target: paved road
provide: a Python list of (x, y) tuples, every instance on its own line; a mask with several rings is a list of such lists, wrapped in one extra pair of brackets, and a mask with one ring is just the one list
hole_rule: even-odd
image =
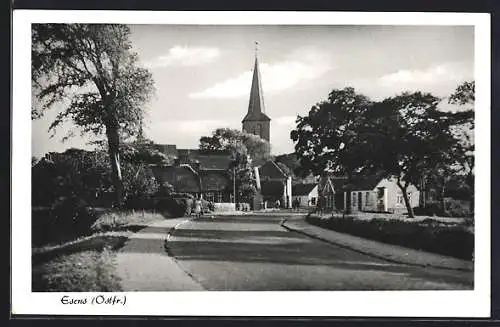
[(301, 290), (365, 290), (438, 289), (473, 289), (473, 273), (456, 271), (414, 267), (391, 263), (336, 246), (289, 231), (280, 226), (281, 216), (226, 216), (213, 219), (207, 217), (181, 224), (167, 239), (166, 247), (182, 269), (207, 290), (256, 290), (260, 291)]

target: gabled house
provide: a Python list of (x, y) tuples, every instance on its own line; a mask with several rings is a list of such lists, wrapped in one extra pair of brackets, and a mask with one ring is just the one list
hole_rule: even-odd
[[(349, 209), (353, 212), (359, 211), (380, 212), (407, 213), (407, 211), (402, 192), (394, 178), (385, 178), (379, 174), (363, 175), (356, 176), (349, 180), (346, 176), (325, 175), (321, 180), (320, 187), (321, 204), (325, 210), (334, 210), (345, 211)], [(414, 185), (409, 185), (407, 189), (409, 200), (412, 207), (418, 207), (420, 192)]]
[(269, 160), (261, 166), (256, 169), (257, 188), (259, 192), (258, 201), (254, 201), (254, 208), (262, 208), (275, 207), (275, 204), (279, 201), (280, 207), (287, 208), (292, 208), (292, 177), (290, 176), (281, 169), (275, 161)]
[(179, 193), (188, 193), (197, 196), (203, 196), (204, 199), (215, 203), (225, 203), (233, 201), (231, 178), (228, 171), (231, 160), (230, 153), (225, 151), (208, 151), (193, 149), (176, 149), (175, 145), (158, 145), (158, 149), (163, 149), (168, 152), (166, 154), (175, 158), (173, 165), (155, 165), (151, 166), (156, 179), (160, 182), (166, 182), (172, 185), (175, 191)]
[(298, 184), (292, 185), (292, 206), (297, 207), (301, 207), (305, 208), (314, 207), (317, 205), (318, 193), (318, 183), (300, 183)]

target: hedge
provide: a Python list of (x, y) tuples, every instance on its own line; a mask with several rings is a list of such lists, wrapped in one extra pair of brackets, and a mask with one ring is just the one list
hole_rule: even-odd
[(328, 229), (386, 243), (458, 258), (471, 261), (474, 247), (474, 234), (468, 231), (464, 226), (456, 225), (448, 225), (435, 221), (428, 220), (421, 222), (413, 222), (398, 220), (372, 219), (373, 220), (360, 220), (350, 217), (342, 218), (322, 219), (316, 216), (309, 215), (306, 220), (311, 224)]

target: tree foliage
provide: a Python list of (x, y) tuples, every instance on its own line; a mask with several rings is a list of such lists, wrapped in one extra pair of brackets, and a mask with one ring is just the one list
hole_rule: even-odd
[(200, 138), (200, 149), (205, 150), (213, 150), (220, 151), (227, 150), (233, 153), (239, 153), (240, 156), (247, 155), (251, 158), (253, 164), (259, 164), (269, 159), (270, 147), (269, 143), (265, 140), (256, 135), (251, 134), (239, 131), (239, 130), (227, 128), (219, 128), (212, 132), (212, 136), (204, 136)]
[(409, 216), (413, 218), (413, 211), (406, 191), (410, 184), (419, 185), (422, 174), (453, 165), (457, 161), (456, 150), (458, 141), (453, 134), (452, 127), (470, 119), (470, 112), (451, 113), (438, 110), (438, 104), (442, 100), (428, 93), (408, 92), (376, 102), (370, 100), (365, 96), (357, 93), (351, 88), (331, 91), (328, 99), (312, 107), (307, 116), (297, 118), (297, 127), (291, 133), (291, 138), (295, 143), (295, 149), (303, 170), (307, 173), (311, 172), (318, 175), (326, 170), (347, 174), (349, 178), (357, 174), (382, 173), (383, 177), (394, 178), (403, 195)]
[(356, 159), (361, 148), (365, 144), (359, 138), (363, 136), (359, 131), (363, 128), (364, 120), (364, 115), (371, 103), (367, 97), (356, 93), (354, 88), (348, 87), (341, 90), (331, 90), (327, 100), (319, 103), (312, 107), (306, 117), (298, 116), (296, 128), (291, 131), (290, 137), (295, 143), (295, 152), (300, 162), (299, 173), (304, 176), (311, 172), (317, 176), (325, 170), (351, 174), (360, 166)]
[(109, 163), (104, 152), (100, 151), (92, 152), (71, 148), (62, 153), (49, 153), (45, 157), (40, 159), (32, 168), (32, 198), (34, 204), (45, 206), (54, 204), (58, 198), (65, 197), (77, 197), (89, 203), (91, 203), (97, 199), (102, 198), (112, 185), (109, 171)]
[[(457, 104), (462, 105), (474, 105), (475, 99), (475, 81), (465, 81), (456, 88), (455, 92), (451, 95), (449, 99), (449, 103)], [(474, 108), (468, 108), (473, 109)]]
[(135, 164), (139, 164), (168, 165), (174, 162), (175, 157), (166, 155), (155, 147), (154, 144), (140, 143), (129, 143), (127, 144), (122, 144), (120, 147), (120, 155), (123, 161), (126, 161)]
[(144, 106), (154, 92), (154, 85), (151, 73), (146, 69), (139, 66), (138, 55), (132, 49), (130, 38), (130, 30), (126, 25), (110, 24), (34, 24), (32, 28), (32, 82), (35, 100), (32, 109), (32, 119), (40, 118), (48, 108), (58, 105), (62, 108), (51, 125), (49, 130), (54, 130), (64, 121), (69, 120), (81, 129), (82, 133), (89, 133), (100, 136), (105, 135), (107, 139), (113, 179), (118, 203), (122, 200), (122, 183), (119, 153), (120, 140), (137, 134), (144, 117)]
[(459, 105), (466, 110), (464, 110), (455, 114), (457, 118), (453, 130), (455, 137), (458, 141), (455, 145), (454, 151), (457, 164), (459, 171), (466, 176), (465, 180), (471, 194), (471, 209), (474, 210), (474, 178), (475, 157), (474, 153), (475, 149), (474, 131), (475, 127), (474, 120), (475, 88), (475, 81), (465, 81), (457, 87), (454, 93), (449, 98), (449, 103)]
[(200, 138), (200, 149), (205, 150), (228, 151), (231, 153), (232, 162), (228, 172), (231, 177), (231, 182), (235, 187), (235, 192), (237, 197), (237, 201), (246, 202), (250, 202), (256, 191), (255, 179), (252, 166), (253, 167), (262, 163), (269, 159), (269, 155), (270, 147), (268, 142), (258, 136), (233, 129), (225, 128), (218, 128), (212, 134), (212, 136), (205, 136)]

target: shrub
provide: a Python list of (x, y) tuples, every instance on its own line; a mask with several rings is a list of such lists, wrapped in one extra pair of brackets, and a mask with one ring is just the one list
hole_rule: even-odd
[(91, 234), (91, 226), (97, 219), (97, 213), (87, 205), (85, 201), (77, 197), (73, 196), (71, 197), (61, 197), (57, 199), (51, 208), (37, 209), (32, 209), (32, 241), (34, 246), (37, 246), (50, 243), (57, 243), (73, 239), (80, 236), (85, 236)]
[(153, 196), (159, 192), (159, 186), (154, 177), (150, 168), (143, 164), (136, 165), (127, 163), (123, 165), (123, 180), (125, 193), (126, 197), (124, 203), (126, 208), (133, 209), (151, 209)]
[(414, 213), (415, 215), (426, 216), (445, 216), (445, 214), (442, 207), (440, 203), (434, 202), (436, 203), (431, 203), (428, 205), (424, 207), (420, 207), (414, 208)]
[(182, 197), (183, 198), (175, 198), (172, 196), (165, 196), (161, 197), (157, 197), (153, 200), (155, 209), (161, 212), (167, 212), (170, 216), (175, 217), (182, 217), (191, 213), (192, 201), (191, 199)]
[(51, 205), (60, 197), (77, 196), (89, 203), (95, 200), (106, 190), (110, 188), (111, 184), (109, 163), (106, 154), (101, 151), (92, 152), (76, 149), (69, 149), (63, 153), (50, 153), (36, 163), (32, 168), (32, 193), (33, 203), (37, 205)]
[(450, 199), (446, 202), (446, 206), (445, 211), (446, 215), (452, 217), (469, 217), (473, 215), (470, 211), (469, 203), (467, 201), (463, 201)]

